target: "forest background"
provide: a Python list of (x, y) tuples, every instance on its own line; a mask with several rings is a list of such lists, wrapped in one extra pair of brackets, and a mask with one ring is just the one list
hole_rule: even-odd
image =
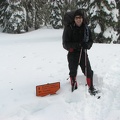
[(68, 11), (72, 11), (80, 8), (81, 9), (85, 9), (89, 22), (89, 26), (91, 29), (93, 36), (93, 38), (94, 42), (99, 43), (120, 43), (120, 1), (118, 0), (43, 0), (0, 0), (0, 28), (2, 32), (16, 34), (23, 33), (43, 28), (43, 27), (47, 27), (49, 29), (63, 29), (64, 27), (63, 22), (64, 14)]

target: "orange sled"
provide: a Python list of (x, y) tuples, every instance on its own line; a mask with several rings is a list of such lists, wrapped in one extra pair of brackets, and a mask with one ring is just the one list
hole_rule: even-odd
[(55, 94), (56, 94), (56, 93), (60, 88), (60, 82), (55, 82), (57, 83), (50, 83), (42, 85), (36, 86), (36, 96), (41, 96), (41, 97), (51, 94), (49, 95)]

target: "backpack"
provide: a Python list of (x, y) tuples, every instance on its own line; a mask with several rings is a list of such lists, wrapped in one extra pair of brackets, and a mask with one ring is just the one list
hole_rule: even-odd
[[(66, 12), (63, 18), (63, 25), (66, 26), (70, 25), (74, 23), (74, 15), (76, 11), (76, 10), (74, 11)], [(85, 25), (86, 24), (88, 24), (88, 20), (87, 15), (84, 9), (79, 9), (77, 10), (82, 10), (81, 11), (83, 15)]]
[(70, 24), (74, 23), (74, 17), (75, 11), (69, 11), (71, 12), (66, 12), (63, 19), (63, 25), (66, 26), (70, 25)]

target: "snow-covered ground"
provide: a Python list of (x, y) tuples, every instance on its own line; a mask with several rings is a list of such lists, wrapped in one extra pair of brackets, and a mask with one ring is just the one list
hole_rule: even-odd
[[(62, 34), (63, 30), (45, 29), (42, 29), (23, 34), (16, 35), (10, 34), (0, 33), (0, 120), (120, 120), (120, 45), (115, 44), (93, 44), (93, 47), (88, 52), (92, 68), (94, 71), (94, 81), (95, 87), (100, 89), (102, 95), (101, 99), (97, 99), (94, 97), (89, 95), (87, 91), (87, 86), (85, 86), (85, 78), (79, 67), (78, 74), (77, 78), (78, 84), (78, 89), (71, 93), (70, 81), (66, 80), (69, 76), (68, 66), (67, 59), (67, 51), (63, 49), (62, 44)], [(60, 90), (54, 95), (50, 95), (43, 97), (36, 97), (36, 86), (48, 83), (52, 83), (54, 82), (60, 82)]]

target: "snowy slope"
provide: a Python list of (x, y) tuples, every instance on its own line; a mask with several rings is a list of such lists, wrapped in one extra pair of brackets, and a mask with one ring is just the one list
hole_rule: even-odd
[[(33, 32), (22, 34), (17, 35), (0, 33), (0, 120), (63, 120), (120, 120), (120, 83), (120, 63), (119, 65), (120, 57), (120, 49), (119, 45), (107, 44), (93, 44), (93, 47), (88, 52), (92, 68), (94, 71), (94, 81), (95, 87), (100, 89), (102, 91), (102, 95), (101, 99), (97, 99), (87, 93), (87, 89), (88, 89), (85, 85), (85, 78), (79, 67), (78, 72), (77, 80), (79, 85), (77, 90), (72, 93), (71, 92), (70, 84), (69, 80), (65, 80), (69, 77), (69, 74), (66, 56), (67, 52), (62, 47), (62, 30), (46, 29), (41, 29)], [(50, 95), (43, 97), (36, 97), (36, 86), (42, 84), (51, 83), (53, 82), (60, 82), (61, 86), (60, 90), (58, 91), (56, 95)]]

